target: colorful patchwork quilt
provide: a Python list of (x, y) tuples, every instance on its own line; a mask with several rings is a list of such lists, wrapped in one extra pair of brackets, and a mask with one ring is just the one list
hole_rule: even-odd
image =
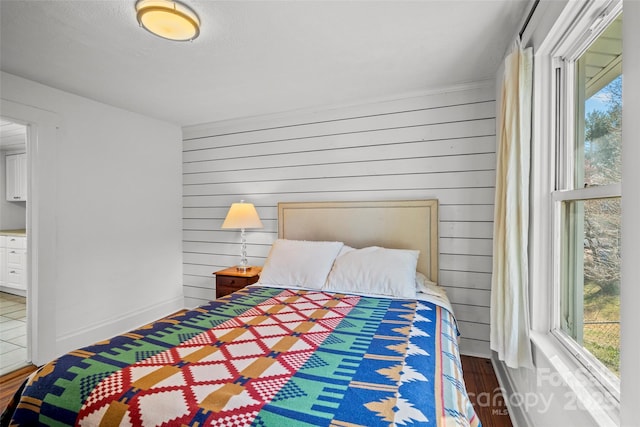
[(252, 286), (201, 307), (148, 325), (140, 329), (70, 353), (42, 367), (30, 377), (15, 408), (11, 425), (146, 426), (325, 426), (340, 427), (373, 426), (474, 426), (481, 425), (466, 394), (457, 347), (457, 330), (452, 314), (430, 301), (402, 300)]

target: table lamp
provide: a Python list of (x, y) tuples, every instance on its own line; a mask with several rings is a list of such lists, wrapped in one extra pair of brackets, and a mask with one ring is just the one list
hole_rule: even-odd
[(250, 229), (263, 228), (263, 225), (253, 204), (244, 202), (242, 199), (239, 203), (232, 203), (230, 208), (222, 225), (223, 229), (241, 229), (241, 257), (240, 264), (236, 266), (237, 271), (246, 272), (252, 268), (248, 266), (246, 250), (246, 236), (245, 229)]

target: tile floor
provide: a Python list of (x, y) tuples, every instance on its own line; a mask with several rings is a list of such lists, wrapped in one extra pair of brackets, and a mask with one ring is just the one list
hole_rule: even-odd
[(21, 367), (27, 365), (27, 356), (26, 305), (26, 298), (2, 292), (0, 292), (0, 375), (3, 375)]

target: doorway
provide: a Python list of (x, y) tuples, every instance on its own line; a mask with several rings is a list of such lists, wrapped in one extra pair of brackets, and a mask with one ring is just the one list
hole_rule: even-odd
[(30, 364), (29, 338), (30, 334), (27, 316), (28, 275), (27, 254), (27, 242), (28, 176), (27, 165), (28, 135), (27, 126), (0, 117), (0, 360), (0, 376)]

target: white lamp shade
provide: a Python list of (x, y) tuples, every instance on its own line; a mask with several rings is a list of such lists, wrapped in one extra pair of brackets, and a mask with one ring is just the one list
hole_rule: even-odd
[(263, 228), (263, 225), (253, 204), (241, 202), (239, 203), (233, 203), (230, 208), (222, 225), (222, 229), (240, 229)]

